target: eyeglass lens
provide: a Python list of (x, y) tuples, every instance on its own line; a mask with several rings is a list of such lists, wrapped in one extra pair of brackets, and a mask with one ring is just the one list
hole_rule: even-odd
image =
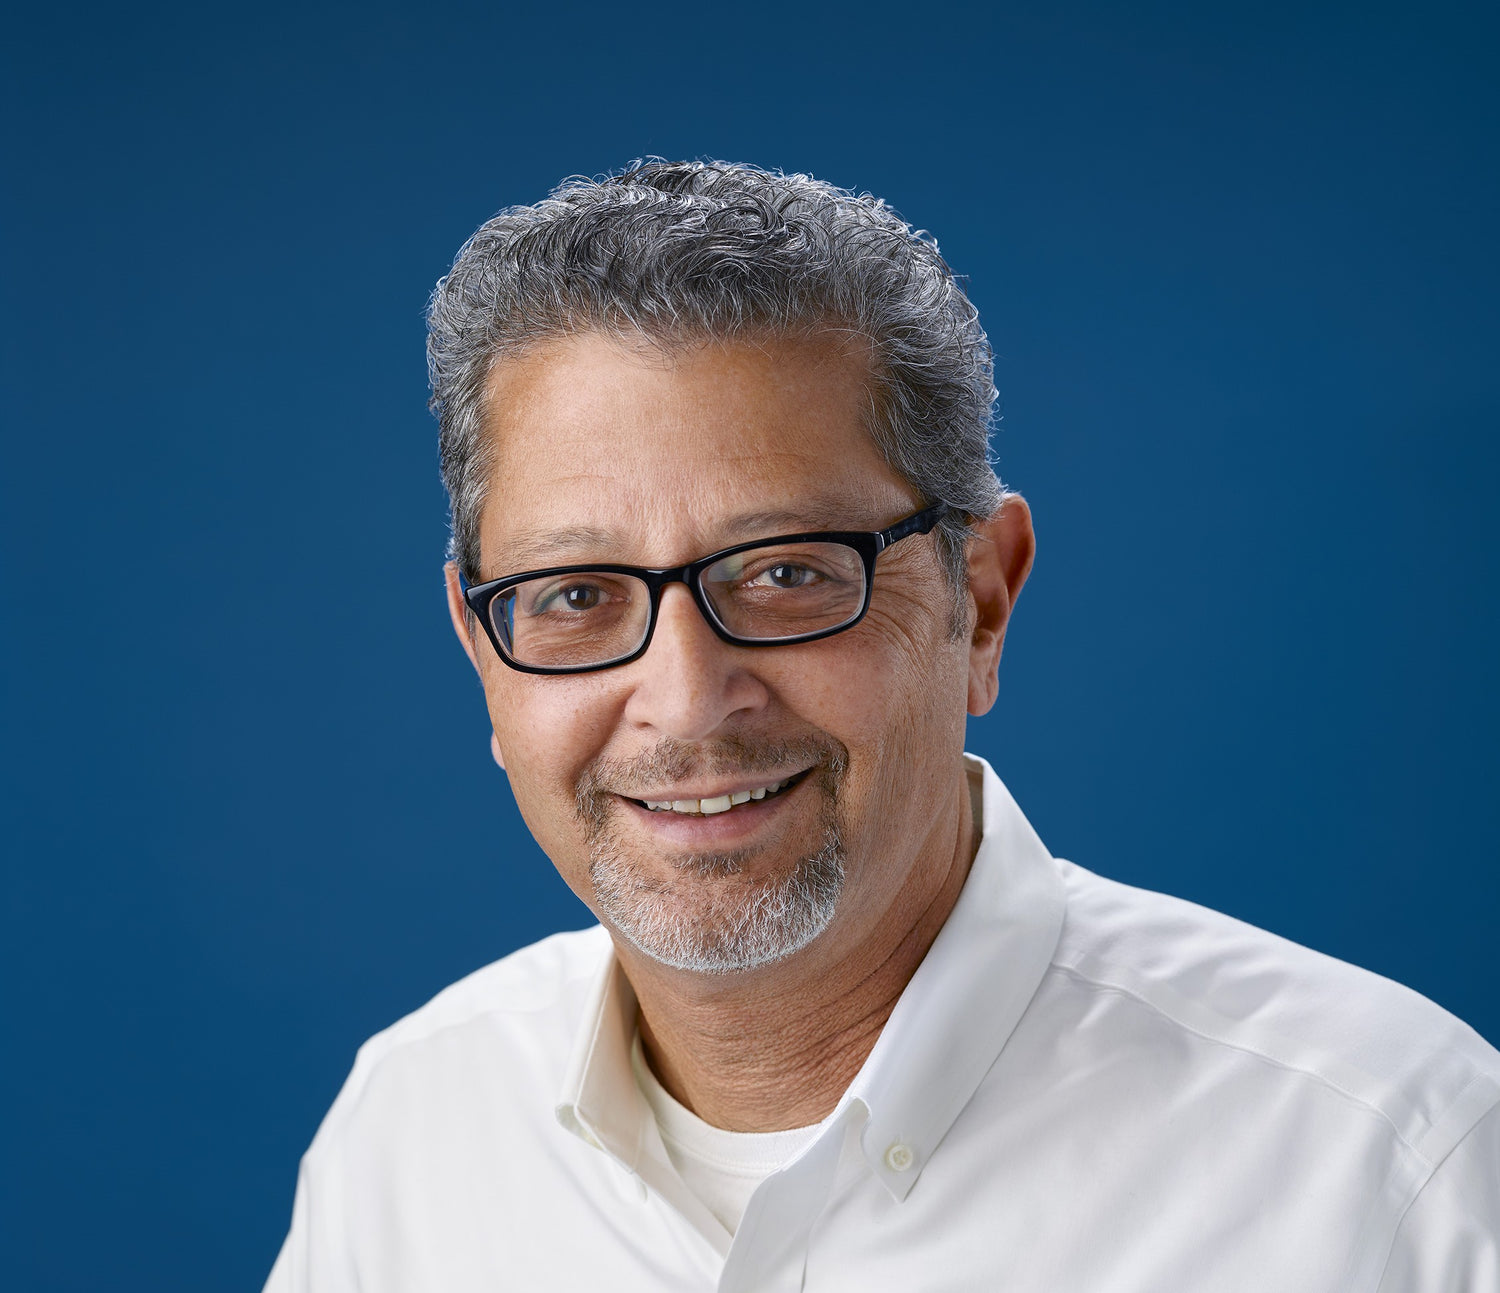
[[(703, 571), (698, 580), (700, 590), (724, 629), (735, 637), (756, 641), (790, 639), (839, 627), (856, 619), (865, 596), (865, 563), (859, 552), (843, 544), (816, 541), (764, 546), (726, 556)], [(644, 641), (652, 616), (650, 587), (637, 577), (610, 572), (575, 571), (528, 580), (507, 590), (492, 601), (490, 611), (497, 634), (517, 662), (544, 668), (586, 667), (618, 660), (635, 652)]]

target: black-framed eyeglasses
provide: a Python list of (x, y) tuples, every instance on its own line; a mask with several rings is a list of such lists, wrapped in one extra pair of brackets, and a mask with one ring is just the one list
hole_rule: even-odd
[(671, 583), (684, 582), (711, 628), (727, 643), (755, 647), (810, 642), (854, 627), (869, 609), (876, 557), (888, 547), (911, 535), (928, 533), (953, 509), (941, 501), (876, 532), (822, 532), (785, 535), (736, 545), (675, 568), (655, 569), (613, 564), (563, 566), (514, 574), (466, 587), (463, 595), (503, 661), (516, 670), (537, 674), (577, 673), (623, 665), (640, 657), (648, 648), (657, 621), (662, 590)]

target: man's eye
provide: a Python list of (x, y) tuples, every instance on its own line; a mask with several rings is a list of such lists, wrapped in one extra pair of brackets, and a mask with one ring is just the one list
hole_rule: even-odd
[(767, 567), (749, 582), (752, 586), (759, 586), (777, 589), (791, 589), (805, 587), (821, 578), (818, 572), (805, 565), (783, 562)]
[(606, 599), (604, 590), (594, 584), (579, 583), (560, 586), (546, 592), (535, 600), (529, 611), (534, 615), (562, 612), (584, 612), (598, 608)]

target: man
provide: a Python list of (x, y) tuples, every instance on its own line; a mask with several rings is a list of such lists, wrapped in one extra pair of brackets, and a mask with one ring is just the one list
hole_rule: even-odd
[(1012, 1292), (1500, 1290), (1500, 1056), (1465, 1026), (1409, 991), (1189, 904), (1123, 887), (1051, 858), (991, 769), (963, 753), (964, 719), (994, 704), (1002, 640), (1034, 554), (1027, 504), (1002, 491), (986, 457), (992, 362), (975, 313), (936, 251), (876, 200), (748, 167), (652, 163), (498, 215), (469, 241), (432, 299), (429, 354), (454, 531), (447, 595), (455, 632), (484, 684), (495, 751), (529, 828), (600, 927), (544, 940), (472, 975), (367, 1044), (303, 1163), (290, 1235), (267, 1287), (288, 1291), (1008, 1289)]

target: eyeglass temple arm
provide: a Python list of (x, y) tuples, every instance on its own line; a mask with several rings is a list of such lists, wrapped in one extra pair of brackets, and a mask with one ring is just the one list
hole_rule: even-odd
[(877, 536), (880, 541), (878, 550), (882, 551), (892, 544), (913, 534), (929, 532), (951, 509), (947, 503), (939, 502), (930, 507), (900, 522), (886, 530), (879, 532)]

